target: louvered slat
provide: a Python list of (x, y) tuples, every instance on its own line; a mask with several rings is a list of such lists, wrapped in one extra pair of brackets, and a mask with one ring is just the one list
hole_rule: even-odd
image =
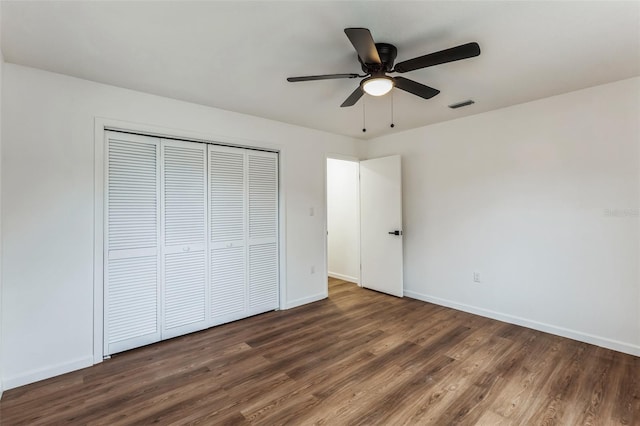
[(157, 247), (157, 161), (156, 146), (152, 144), (115, 140), (110, 140), (108, 147), (109, 162), (108, 173), (108, 249), (113, 250)]
[(109, 303), (108, 312), (108, 328), (109, 344), (116, 343), (125, 340), (157, 332), (157, 310), (158, 306), (157, 293), (157, 256), (148, 256), (148, 257), (116, 259), (109, 262), (108, 271), (109, 281), (107, 290)]
[(221, 242), (233, 240), (242, 240), (244, 236), (245, 207), (244, 202), (245, 193), (244, 184), (244, 153), (239, 150), (232, 152), (224, 151), (209, 147), (209, 164), (211, 234), (211, 242)]
[(163, 145), (164, 155), (164, 240), (166, 246), (193, 244), (203, 244), (206, 239), (205, 219), (206, 215), (204, 150), (200, 144), (192, 143), (193, 147), (168, 145), (165, 141)]
[(275, 155), (267, 156), (248, 153), (248, 192), (249, 214), (249, 236), (252, 239), (263, 238), (276, 238), (277, 236), (277, 164), (277, 159)]
[(245, 280), (245, 246), (227, 248), (215, 249), (211, 251), (211, 313), (213, 318), (232, 314), (241, 313), (245, 308), (246, 289)]
[(275, 242), (266, 244), (253, 245), (249, 247), (249, 306), (252, 311), (261, 308), (268, 309), (275, 309), (278, 305), (277, 297), (278, 293), (278, 254), (277, 245)]
[(195, 323), (205, 320), (205, 259), (204, 252), (170, 253), (165, 256), (165, 291), (164, 328), (169, 329)]

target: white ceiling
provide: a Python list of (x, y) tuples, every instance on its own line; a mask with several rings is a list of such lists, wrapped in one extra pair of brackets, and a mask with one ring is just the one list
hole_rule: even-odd
[[(374, 137), (640, 75), (640, 2), (558, 2), (455, 1), (285, 2), (186, 2), (182, 1), (100, 2), (92, 1), (58, 2), (2, 1), (2, 50), (6, 61), (145, 92), (361, 138)], [(287, 76), (332, 73), (360, 73), (355, 52), (342, 29), (349, 27), (369, 27), (376, 41), (393, 43), (399, 50), (397, 62), (471, 41), (479, 42), (482, 52), (479, 57), (402, 74), (442, 91), (430, 101), (394, 89), (395, 129), (390, 128), (391, 97), (365, 97), (367, 133), (362, 133), (363, 101), (350, 108), (338, 107), (358, 84), (352, 79), (286, 83)], [(477, 104), (451, 111), (446, 105), (472, 98)]]

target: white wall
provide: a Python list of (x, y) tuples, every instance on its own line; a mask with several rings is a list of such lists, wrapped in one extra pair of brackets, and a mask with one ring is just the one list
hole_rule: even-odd
[[(398, 153), (403, 155), (405, 247), (405, 285), (408, 295), (546, 330), (640, 355), (639, 217), (640, 179), (639, 79), (636, 78), (368, 141), (369, 158)], [(280, 144), (284, 147), (283, 182), (286, 199), (286, 305), (291, 306), (325, 297), (324, 194), (325, 157), (328, 152), (360, 157), (358, 141), (317, 131), (112, 87), (6, 63), (2, 72), (1, 230), (2, 234), (2, 376), (5, 389), (91, 364), (93, 357), (93, 211), (94, 117), (102, 117), (229, 138)], [(481, 271), (483, 283), (472, 284), (472, 271)]]
[(337, 278), (353, 282), (359, 283), (360, 268), (359, 249), (359, 162), (328, 158), (327, 163), (327, 205), (328, 275)]
[[(369, 141), (366, 155), (370, 158), (399, 153), (403, 161), (403, 201), (405, 236), (405, 289), (408, 296), (446, 305), (634, 354), (640, 355), (639, 203), (640, 191), (640, 78), (634, 78), (477, 115), (442, 123)], [(473, 271), (481, 272), (481, 284), (473, 283)]]
[[(278, 144), (284, 148), (282, 167), (286, 206), (286, 303), (288, 307), (327, 297), (324, 242), (325, 200), (324, 188), (325, 160), (327, 152), (358, 156), (358, 141), (318, 131), (145, 94), (6, 63), (4, 73), (3, 143), (2, 174), (3, 187), (2, 222), (4, 250), (3, 352), (5, 388), (9, 388), (92, 364), (93, 353), (94, 118), (99, 117), (206, 134), (221, 141), (227, 138)], [(310, 208), (315, 208), (315, 216), (309, 216)]]

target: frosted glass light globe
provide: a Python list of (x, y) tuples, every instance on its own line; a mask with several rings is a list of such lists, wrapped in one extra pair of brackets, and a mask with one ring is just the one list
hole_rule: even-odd
[(393, 82), (390, 78), (386, 77), (374, 77), (363, 81), (362, 89), (368, 94), (375, 96), (381, 96), (387, 94), (393, 87)]

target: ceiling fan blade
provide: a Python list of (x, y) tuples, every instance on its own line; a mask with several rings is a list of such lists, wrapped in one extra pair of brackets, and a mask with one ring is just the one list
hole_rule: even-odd
[(426, 99), (430, 99), (440, 93), (440, 91), (433, 88), (403, 77), (394, 77), (394, 83), (396, 88), (400, 89)]
[(355, 105), (360, 98), (364, 95), (364, 91), (362, 90), (360, 86), (358, 86), (340, 106), (343, 107), (347, 107)]
[(369, 30), (365, 28), (346, 28), (344, 31), (357, 52), (362, 62), (366, 64), (382, 64), (374, 41)]
[(396, 72), (402, 73), (436, 65), (474, 57), (480, 55), (480, 48), (477, 42), (472, 42), (466, 44), (411, 59), (396, 64), (394, 70)]
[(289, 77), (288, 76), (287, 81), (292, 82), (310, 81), (319, 80), (337, 79), (348, 78), (358, 78), (360, 75), (351, 73), (352, 74), (337, 74), (317, 75), (311, 76)]

